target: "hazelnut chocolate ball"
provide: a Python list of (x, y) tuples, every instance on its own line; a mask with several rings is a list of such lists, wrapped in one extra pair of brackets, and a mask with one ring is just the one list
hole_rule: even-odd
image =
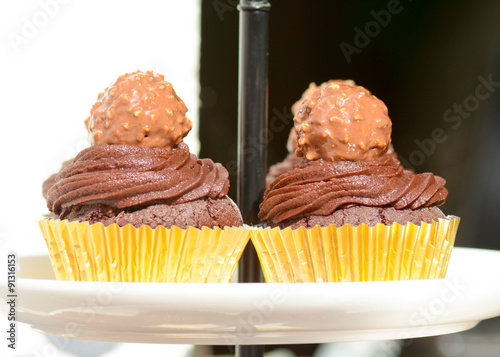
[(192, 123), (185, 115), (188, 110), (185, 104), (177, 95), (170, 82), (165, 81), (163, 75), (155, 74), (151, 71), (144, 72), (139, 71), (122, 75), (100, 95), (97, 101), (92, 108), (90, 117), (87, 122), (91, 145), (112, 144), (140, 145), (170, 149), (175, 148), (192, 128)]
[(294, 118), (295, 127), (298, 137), (298, 144), (297, 155), (312, 160), (322, 159), (328, 161), (346, 160), (350, 161), (361, 160), (369, 160), (385, 153), (390, 145), (392, 124), (385, 104), (363, 87), (337, 81), (333, 81), (319, 87), (303, 102), (299, 111)]

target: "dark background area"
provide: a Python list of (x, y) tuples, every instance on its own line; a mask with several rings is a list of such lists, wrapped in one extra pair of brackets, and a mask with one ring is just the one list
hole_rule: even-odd
[[(393, 125), (392, 142), (402, 161), (417, 172), (432, 172), (445, 178), (449, 192), (448, 200), (442, 208), (445, 213), (458, 215), (463, 218), (458, 237), (458, 245), (500, 249), (500, 163), (500, 115), (500, 86), (493, 86), (491, 93), (484, 88), (479, 92), (483, 97), (490, 93), (487, 99), (474, 99), (477, 87), (489, 79), (500, 84), (500, 1), (325, 1), (271, 0), (269, 59), (269, 120), (279, 124), (269, 129), (268, 165), (281, 160), (286, 156), (286, 140), (293, 125), (290, 108), (312, 81), (319, 84), (330, 79), (352, 79), (369, 90), (387, 105)], [(237, 121), (238, 83), (238, 13), (233, 0), (202, 1), (201, 96), (200, 125), (201, 157), (209, 157), (225, 165), (232, 174), (230, 196), (236, 198)], [(364, 33), (367, 39), (347, 61), (340, 44), (355, 46), (356, 27)], [(397, 10), (384, 25), (373, 25), (389, 8)], [(432, 140), (435, 129), (442, 133), (438, 141)]]
[[(292, 125), (290, 108), (312, 81), (319, 84), (330, 79), (352, 79), (369, 90), (387, 105), (393, 125), (393, 144), (402, 161), (419, 173), (429, 171), (446, 178), (449, 192), (448, 200), (442, 208), (445, 213), (461, 216), (462, 220), (457, 239), (458, 246), (500, 249), (500, 1), (433, 1), (429, 0), (373, 1), (271, 0), (269, 59), (269, 120), (284, 120), (286, 125), (269, 129), (268, 165), (281, 160), (286, 156), (286, 141)], [(239, 14), (234, 0), (202, 1), (201, 94), (200, 127), (201, 157), (209, 157), (225, 165), (232, 175), (230, 196), (236, 200), (236, 172), (233, 168), (237, 158), (238, 44), (238, 26)], [(415, 340), (403, 349), (402, 356), (422, 355), (440, 356), (433, 338)], [(486, 334), (492, 330), (500, 331), (495, 319), (483, 323), (473, 331)], [(294, 346), (299, 355), (307, 355), (315, 346)], [(346, 56), (340, 46), (356, 46), (356, 51)], [(433, 139), (435, 130), (441, 134)]]

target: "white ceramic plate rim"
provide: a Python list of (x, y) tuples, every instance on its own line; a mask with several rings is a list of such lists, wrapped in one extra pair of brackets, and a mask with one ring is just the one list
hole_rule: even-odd
[(19, 289), (18, 321), (30, 324), (36, 330), (52, 335), (90, 340), (122, 342), (210, 344), (273, 344), (314, 343), (408, 338), (458, 332), (474, 327), (479, 321), (500, 315), (500, 251), (455, 247), (446, 279), (432, 280), (350, 283), (266, 284), (175, 284), (73, 282), (21, 277), (47, 270), (47, 259), (43, 265), (39, 257), (27, 257), (23, 263), (31, 262), (29, 274), (21, 274), (18, 281)]

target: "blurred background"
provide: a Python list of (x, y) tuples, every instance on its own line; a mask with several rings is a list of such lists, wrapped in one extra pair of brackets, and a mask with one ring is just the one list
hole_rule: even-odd
[[(442, 211), (463, 217), (457, 238), (457, 246), (500, 249), (500, 28), (498, 20), (500, 2), (493, 0), (466, 1), (462, 0), (398, 0), (371, 1), (271, 0), (269, 59), (269, 119), (268, 164), (276, 163), (286, 156), (286, 141), (292, 125), (291, 106), (312, 81), (319, 84), (330, 79), (353, 79), (386, 103), (393, 123), (393, 144), (403, 163), (417, 172), (429, 171), (446, 178), (449, 197)], [(0, 95), (2, 107), (1, 175), (0, 246), (2, 252), (14, 250), (21, 254), (33, 254), (46, 249), (34, 221), (47, 211), (41, 193), (41, 182), (59, 168), (61, 162), (73, 156), (87, 145), (83, 123), (98, 93), (124, 72), (151, 69), (164, 74), (190, 109), (187, 115), (196, 123), (187, 141), (193, 151), (226, 165), (232, 175), (231, 197), (236, 200), (236, 171), (232, 169), (237, 159), (238, 13), (235, 0), (106, 1), (28, 0), (21, 2), (0, 1), (1, 40)], [(500, 320), (492, 319), (467, 332), (446, 336), (382, 343), (324, 345), (268, 346), (265, 350), (279, 356), (497, 356), (500, 349)], [(203, 353), (188, 346), (172, 349), (168, 346), (120, 345), (70, 340), (66, 349), (50, 355), (67, 356), (123, 356), (149, 352), (153, 355), (183, 356)], [(26, 328), (22, 333), (37, 346), (47, 347), (51, 340)], [(219, 346), (212, 350), (217, 355), (232, 354), (231, 347)], [(44, 355), (30, 346), (18, 356)]]

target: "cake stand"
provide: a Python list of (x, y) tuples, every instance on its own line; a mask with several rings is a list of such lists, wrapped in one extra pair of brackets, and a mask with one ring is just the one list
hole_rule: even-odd
[[(500, 316), (500, 251), (454, 247), (446, 279), (402, 281), (334, 283), (271, 283), (186, 284), (78, 282), (55, 280), (49, 256), (18, 257), (17, 321), (28, 324), (37, 331), (50, 335), (87, 340), (117, 342), (156, 343), (210, 345), (240, 345), (291, 344), (403, 339), (454, 333), (472, 328), (482, 320)], [(7, 285), (2, 283), (0, 287), (0, 296), (4, 299), (7, 295)], [(1, 309), (9, 308), (4, 302)]]
[[(239, 284), (174, 284), (75, 282), (55, 280), (48, 257), (20, 257), (19, 264), (17, 321), (29, 324), (36, 330), (51, 335), (88, 340), (120, 342), (167, 343), (210, 345), (236, 345), (236, 356), (261, 357), (266, 344), (287, 344), (400, 339), (447, 334), (470, 329), (482, 320), (500, 316), (500, 252), (467, 248), (454, 248), (446, 279), (407, 281), (344, 283), (261, 284), (260, 264), (250, 243), (240, 262)], [(238, 203), (246, 224), (257, 224), (258, 207), (264, 190), (266, 169), (266, 145), (252, 146), (248, 144), (266, 138), (267, 118), (267, 67), (269, 2), (241, 0), (240, 4), (239, 123), (239, 160)], [(3, 300), (7, 295), (7, 285), (2, 283), (0, 292)]]

